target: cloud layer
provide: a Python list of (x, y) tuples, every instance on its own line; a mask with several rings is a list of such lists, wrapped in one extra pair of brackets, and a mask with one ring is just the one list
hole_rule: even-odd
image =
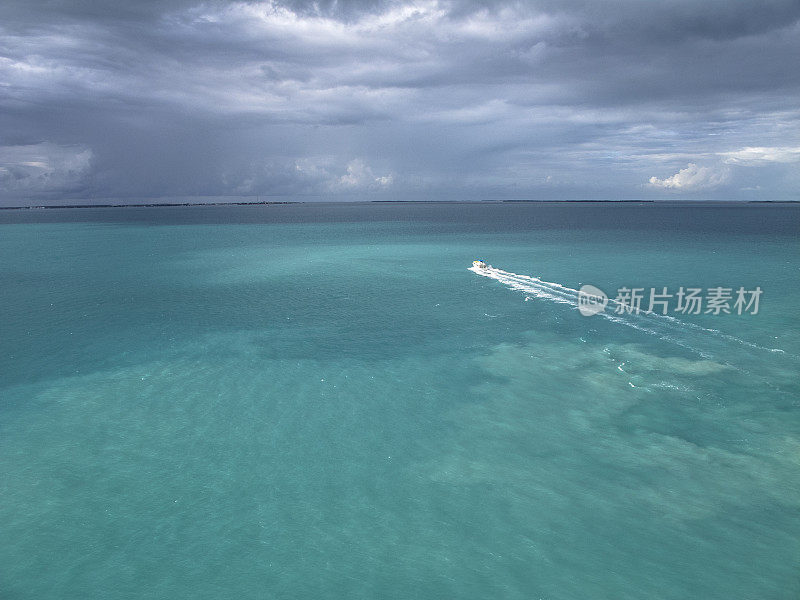
[(729, 173), (725, 170), (720, 171), (707, 167), (699, 167), (697, 164), (691, 163), (685, 168), (680, 170), (672, 176), (662, 179), (652, 176), (649, 181), (652, 186), (677, 190), (698, 190), (718, 187), (727, 181)]
[[(31, 3), (11, 0), (0, 7), (0, 203), (34, 199), (242, 195), (335, 199), (356, 198), (672, 198), (677, 190), (686, 198), (797, 199), (797, 159), (800, 142), (800, 71), (795, 65), (800, 49), (800, 4), (794, 1), (664, 1), (655, 5), (631, 0), (499, 2), (423, 0), (416, 2), (241, 2), (143, 1), (130, 6), (92, 0), (51, 2), (46, 13)], [(25, 166), (32, 152), (47, 156), (46, 167)]]

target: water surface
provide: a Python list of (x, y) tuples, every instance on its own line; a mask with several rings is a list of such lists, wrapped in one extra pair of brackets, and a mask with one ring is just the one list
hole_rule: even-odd
[[(1, 596), (9, 598), (303, 598), (792, 599), (800, 596), (800, 418), (800, 338), (796, 305), (800, 292), (800, 206), (597, 204), (439, 204), (301, 205), (0, 211), (0, 464)], [(588, 282), (612, 293), (620, 287), (726, 286), (764, 289), (759, 315), (684, 315), (660, 329), (580, 314), (574, 307), (467, 271), (477, 256), (513, 273), (534, 276), (574, 289)]]

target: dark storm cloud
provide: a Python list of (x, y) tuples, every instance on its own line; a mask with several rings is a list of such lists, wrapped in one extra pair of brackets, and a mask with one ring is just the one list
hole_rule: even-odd
[(84, 2), (7, 2), (0, 6), (0, 194), (6, 204), (28, 199), (155, 197), (195, 195), (310, 195), (318, 197), (432, 197), (607, 198), (657, 197), (794, 198), (799, 182), (800, 2), (666, 1), (411, 2), (335, 1), (316, 2)]

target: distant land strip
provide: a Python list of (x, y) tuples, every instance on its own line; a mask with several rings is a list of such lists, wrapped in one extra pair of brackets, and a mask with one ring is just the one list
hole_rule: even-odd
[(799, 204), (800, 200), (655, 200), (593, 200), (579, 199), (577, 200), (380, 200), (358, 201), (259, 201), (203, 202), (185, 202), (181, 203), (169, 202), (139, 203), (38, 205), (0, 206), (0, 210), (67, 209), (112, 208), (217, 206), (287, 205), (292, 204), (324, 204), (328, 205), (345, 204), (370, 204), (374, 203), (387, 204), (514, 204), (527, 203), (550, 204), (604, 203), (615, 204), (627, 203), (644, 204), (684, 204), (703, 205), (726, 204), (740, 205), (749, 204)]

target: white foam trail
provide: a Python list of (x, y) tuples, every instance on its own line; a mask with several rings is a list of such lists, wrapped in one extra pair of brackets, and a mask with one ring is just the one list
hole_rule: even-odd
[[(781, 349), (765, 347), (722, 332), (718, 330), (683, 321), (673, 316), (648, 311), (637, 313), (602, 312), (598, 314), (607, 320), (627, 326), (655, 336), (688, 349), (706, 358), (712, 358), (711, 354), (679, 338), (682, 331), (688, 329), (704, 333), (708, 337), (735, 343), (739, 345), (758, 350), (779, 353), (785, 353)], [(531, 296), (577, 307), (579, 291), (561, 284), (546, 281), (536, 277), (518, 274), (493, 267), (481, 268), (473, 266), (468, 269), (479, 275), (499, 281), (512, 289), (522, 291)], [(609, 298), (609, 308), (613, 305), (620, 306), (619, 302)]]

